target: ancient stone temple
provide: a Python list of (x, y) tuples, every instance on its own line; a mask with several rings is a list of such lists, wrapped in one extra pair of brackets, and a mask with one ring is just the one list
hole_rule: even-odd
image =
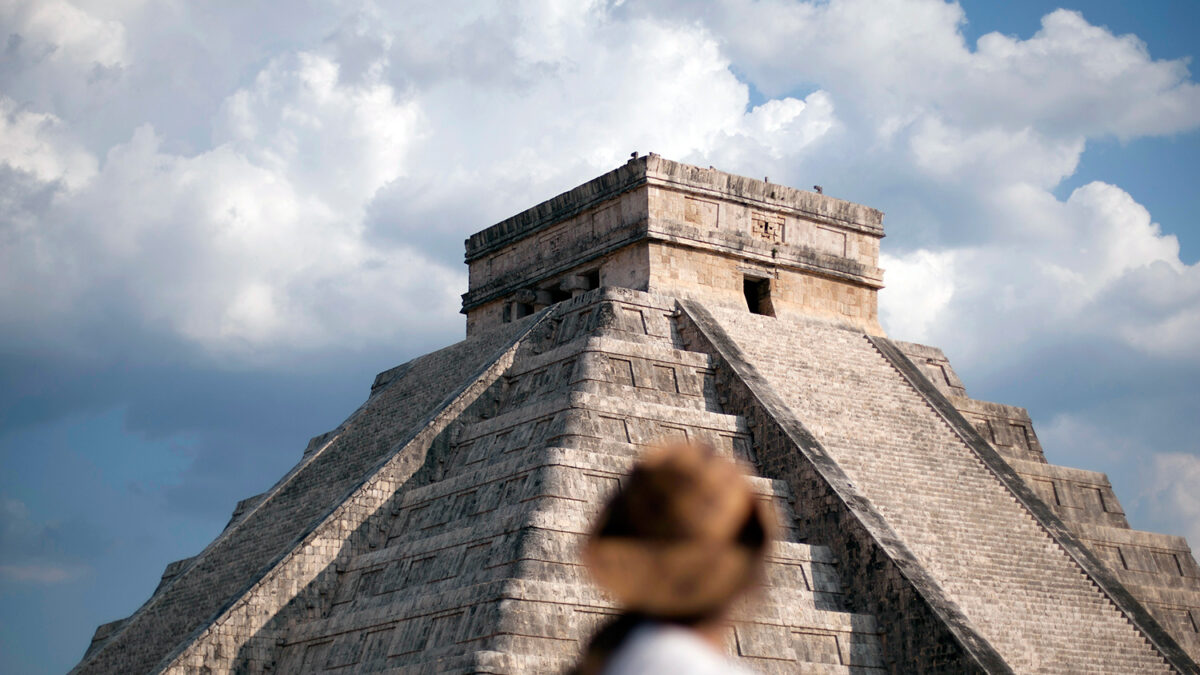
[(760, 498), (774, 502), (785, 538), (773, 548), (762, 598), (743, 607), (727, 634), (727, 649), (751, 669), (769, 673), (980, 672), (1200, 672), (1200, 570), (1183, 538), (1131, 530), (1104, 474), (1048, 464), (1025, 409), (971, 399), (940, 349), (887, 339), (877, 321), (876, 294), (884, 279), (878, 263), (882, 213), (834, 198), (647, 155), (472, 236), (465, 244), (471, 282), (463, 298), (467, 339), (379, 374), (366, 401), (337, 428), (311, 440), (297, 464), (268, 491), (239, 502), (226, 529), (197, 556), (168, 565), (157, 591), (131, 617), (100, 626), (76, 673), (557, 672), (571, 664), (584, 639), (616, 609), (585, 577), (576, 551), (596, 509), (649, 443), (672, 436), (702, 439), (753, 465)]

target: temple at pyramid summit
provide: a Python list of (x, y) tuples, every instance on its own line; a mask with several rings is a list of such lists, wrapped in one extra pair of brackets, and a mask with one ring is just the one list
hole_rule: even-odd
[(971, 398), (940, 349), (887, 338), (877, 320), (882, 212), (825, 195), (679, 163), (650, 153), (471, 236), (465, 243), (470, 285), (463, 297), (467, 339), (378, 374), (364, 403), (338, 427), (313, 438), (295, 466), (267, 491), (239, 502), (225, 530), (196, 556), (169, 564), (156, 591), (132, 616), (100, 626), (74, 673), (556, 673), (570, 667), (591, 633), (619, 610), (590, 580), (577, 559), (580, 545), (598, 508), (648, 446), (671, 437), (705, 441), (754, 467), (756, 492), (775, 506), (783, 539), (771, 548), (764, 588), (740, 608), (726, 634), (726, 649), (750, 670), (766, 673), (1200, 673), (1200, 568), (1182, 537), (1131, 530), (1105, 474), (1048, 464), (1025, 409)]

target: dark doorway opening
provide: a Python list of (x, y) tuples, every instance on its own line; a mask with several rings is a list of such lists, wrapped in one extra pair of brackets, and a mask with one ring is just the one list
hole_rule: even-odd
[(585, 281), (586, 286), (585, 290), (593, 290), (600, 287), (600, 269), (596, 269), (585, 273), (582, 275)]
[(751, 313), (770, 316), (775, 316), (770, 293), (770, 280), (766, 279), (746, 276), (743, 282), (743, 288), (748, 309)]

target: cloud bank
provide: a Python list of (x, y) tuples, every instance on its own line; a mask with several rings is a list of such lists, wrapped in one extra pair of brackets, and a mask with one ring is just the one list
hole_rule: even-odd
[[(0, 4), (6, 46), (0, 72), (0, 372), (10, 392), (0, 434), (88, 411), (128, 410), (127, 432), (153, 438), (198, 437), (187, 468), (155, 484), (154, 505), (219, 492), (223, 469), (249, 457), (238, 441), (265, 454), (274, 431), (225, 403), (193, 408), (198, 396), (252, 381), (302, 383), (346, 395), (328, 375), (361, 354), (391, 360), (461, 336), (462, 238), (621, 163), (634, 150), (801, 186), (821, 184), (829, 194), (886, 210), (881, 314), (891, 336), (943, 346), (974, 394), (1030, 407), (1051, 460), (1110, 472), (1136, 526), (1163, 528), (1199, 540), (1200, 505), (1192, 496), (1199, 456), (1189, 402), (1200, 399), (1200, 268), (1181, 257), (1178, 236), (1197, 236), (1193, 223), (1161, 223), (1121, 185), (1096, 181), (1065, 190), (1092, 144), (1194, 134), (1200, 123), (1200, 90), (1184, 60), (1158, 60), (1137, 36), (1116, 34), (1072, 10), (1051, 11), (1028, 39), (991, 32), (968, 44), (961, 6), (936, 0), (723, 0), (713, 3), (525, 0), (488, 7), (453, 0), (394, 8), (371, 2), (310, 3), (283, 14), (264, 7), (176, 3), (9, 0)], [(52, 519), (3, 494), (5, 548), (32, 552), (0, 559), (0, 577), (51, 586), (87, 577), (88, 557), (74, 554), (59, 567), (37, 566)], [(269, 423), (288, 424), (282, 403)], [(6, 446), (6, 467), (21, 452)]]

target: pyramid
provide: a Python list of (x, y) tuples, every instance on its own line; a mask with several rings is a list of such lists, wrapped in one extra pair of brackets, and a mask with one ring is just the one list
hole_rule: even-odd
[(726, 649), (750, 669), (765, 673), (988, 672), (1200, 672), (1200, 569), (1183, 538), (1131, 530), (1106, 476), (1047, 463), (1025, 409), (972, 399), (938, 348), (889, 340), (876, 321), (881, 212), (826, 196), (666, 160), (651, 153), (468, 238), (467, 339), (379, 374), (365, 403), (337, 428), (312, 439), (297, 465), (266, 492), (239, 502), (225, 530), (197, 556), (169, 564), (155, 593), (130, 617), (100, 626), (75, 673), (559, 672), (572, 664), (584, 640), (619, 609), (585, 576), (576, 555), (593, 516), (647, 446), (671, 436), (707, 442), (754, 467), (757, 495), (774, 505), (783, 535), (770, 551), (765, 586), (738, 609), (726, 634)]

